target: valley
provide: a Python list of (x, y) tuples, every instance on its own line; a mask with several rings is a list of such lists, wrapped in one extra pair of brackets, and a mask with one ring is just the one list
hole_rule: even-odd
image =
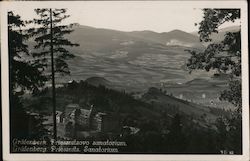
[[(70, 76), (57, 77), (57, 83), (64, 83), (73, 80), (79, 81), (94, 77), (101, 77), (111, 82), (110, 88), (121, 90), (125, 90), (128, 92), (137, 92), (142, 93), (146, 92), (148, 88), (153, 87), (162, 88), (172, 94), (176, 97), (210, 106), (223, 108), (228, 106), (231, 108), (229, 104), (218, 99), (219, 93), (227, 87), (227, 81), (223, 78), (216, 81), (213, 77), (216, 71), (204, 72), (206, 71), (193, 71), (191, 74), (186, 68), (186, 64), (190, 55), (186, 50), (195, 50), (200, 51), (205, 48), (199, 41), (198, 36), (178, 30), (164, 33), (159, 33), (148, 31), (125, 32), (106, 29), (99, 29), (86, 26), (78, 26), (75, 30), (68, 38), (73, 42), (77, 42), (81, 46), (69, 50), (77, 57), (68, 61), (71, 73)], [(199, 86), (187, 83), (195, 79)], [(219, 36), (222, 37), (221, 33)]]

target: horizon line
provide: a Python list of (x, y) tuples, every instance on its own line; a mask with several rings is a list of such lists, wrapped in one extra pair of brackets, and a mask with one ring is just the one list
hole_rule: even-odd
[[(90, 28), (99, 29), (110, 30), (122, 32), (144, 32), (142, 31), (146, 32), (146, 31), (150, 32), (159, 33), (157, 34), (167, 33), (177, 30), (187, 33), (192, 34), (197, 33), (197, 35), (199, 30), (195, 31), (193, 31), (189, 32), (184, 30), (178, 29), (178, 28), (167, 31), (161, 32), (156, 31), (148, 29), (138, 30), (122, 30), (111, 28), (99, 27), (86, 25), (82, 24), (78, 24), (77, 26), (89, 27)], [(230, 25), (232, 26), (228, 26), (221, 28), (220, 28), (217, 30), (221, 30), (234, 27), (241, 27), (241, 25)]]

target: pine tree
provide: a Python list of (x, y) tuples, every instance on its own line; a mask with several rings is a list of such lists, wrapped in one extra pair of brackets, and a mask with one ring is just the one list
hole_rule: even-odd
[(38, 28), (29, 29), (29, 33), (32, 33), (33, 36), (36, 36), (35, 40), (36, 44), (34, 48), (40, 52), (34, 53), (38, 64), (42, 64), (41, 68), (45, 71), (49, 69), (49, 63), (51, 68), (51, 75), (47, 78), (52, 80), (52, 94), (53, 110), (54, 132), (54, 139), (58, 138), (57, 137), (56, 120), (56, 104), (55, 81), (55, 74), (70, 74), (70, 70), (66, 61), (67, 59), (74, 58), (74, 55), (67, 50), (67, 47), (79, 46), (71, 42), (65, 37), (66, 34), (70, 34), (73, 30), (72, 27), (76, 24), (63, 25), (62, 22), (70, 16), (66, 14), (66, 9), (52, 9), (44, 8), (40, 9), (34, 9), (39, 18), (36, 18), (33, 20), (35, 24), (39, 26)]
[(10, 85), (11, 89), (10, 89), (12, 94), (16, 94), (17, 92), (21, 93), (25, 91), (26, 90), (33, 92), (37, 91), (39, 88), (43, 86), (46, 79), (47, 78), (42, 75), (42, 71), (38, 69), (38, 64), (34, 62), (31, 54), (29, 53), (28, 46), (28, 45), (24, 42), (28, 40), (29, 36), (29, 35), (25, 33), (22, 29), (26, 25), (24, 21), (22, 20), (21, 19), (19, 15), (14, 15), (14, 13), (12, 12), (8, 12), (8, 40), (10, 68), (10, 80), (11, 78)]
[[(45, 129), (41, 125), (41, 121), (31, 117), (24, 108), (22, 102), (22, 95), (26, 92), (35, 92), (39, 90), (39, 88), (43, 87), (45, 80), (46, 82), (46, 77), (42, 76), (42, 71), (37, 68), (37, 64), (34, 63), (32, 55), (29, 53), (28, 46), (25, 42), (28, 40), (29, 36), (22, 28), (26, 26), (26, 23), (22, 20), (20, 16), (15, 14), (11, 10), (8, 14), (8, 41), (9, 57), (10, 89), (10, 117), (11, 115), (10, 124), (11, 138), (37, 138), (42, 134), (46, 133)], [(39, 125), (42, 133), (38, 134), (36, 130), (30, 128), (29, 123), (33, 122), (35, 126)]]

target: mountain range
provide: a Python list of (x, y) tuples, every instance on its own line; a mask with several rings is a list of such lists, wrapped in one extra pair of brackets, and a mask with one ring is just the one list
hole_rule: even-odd
[(74, 28), (74, 32), (70, 34), (68, 38), (69, 38), (73, 41), (77, 42), (81, 44), (81, 48), (92, 51), (104, 51), (102, 50), (109, 51), (118, 48), (134, 44), (139, 42), (147, 44), (156, 44), (166, 46), (181, 46), (201, 48), (204, 46), (200, 42), (198, 36), (179, 30), (175, 30), (168, 32), (157, 33), (157, 32), (147, 30), (143, 31), (137, 31), (127, 32), (108, 29), (103, 29), (86, 26), (79, 26)]
[[(79, 48), (89, 51), (111, 51), (118, 48), (126, 46), (135, 44), (139, 42), (144, 43), (149, 45), (156, 44), (166, 46), (180, 46), (196, 48), (201, 49), (199, 48), (204, 48), (204, 44), (201, 43), (198, 36), (198, 32), (194, 32), (190, 33), (176, 29), (168, 32), (164, 32), (160, 33), (148, 30), (127, 32), (115, 30), (98, 28), (80, 25), (74, 28), (74, 32), (69, 35), (68, 38), (80, 44), (82, 46)], [(211, 36), (212, 39), (217, 42), (222, 40), (226, 32), (238, 31), (240, 28), (240, 26), (232, 26), (220, 29), (219, 28), (219, 33), (213, 33)]]
[[(203, 94), (202, 90), (191, 84), (184, 85), (185, 83), (195, 79), (204, 85), (204, 90), (209, 88), (208, 84), (212, 81), (209, 81), (216, 71), (205, 72), (207, 71), (194, 71), (190, 74), (186, 67), (186, 64), (190, 56), (189, 52), (186, 50), (192, 50), (201, 51), (205, 49), (206, 45), (199, 41), (199, 37), (194, 33), (189, 33), (179, 30), (175, 30), (168, 32), (159, 33), (152, 31), (137, 31), (127, 32), (108, 29), (104, 29), (85, 26), (77, 26), (72, 33), (67, 36), (68, 39), (75, 43), (81, 44), (79, 47), (69, 48), (69, 49), (76, 57), (68, 61), (71, 73), (71, 75), (69, 76), (57, 78), (58, 83), (66, 82), (73, 79), (76, 80), (88, 80), (89, 83), (94, 80), (93, 84), (99, 84), (98, 80), (103, 80), (102, 78), (110, 82), (108, 86), (112, 88), (125, 90), (129, 92), (144, 92), (151, 87), (168, 88), (170, 92), (177, 95), (192, 96), (202, 101), (201, 95)], [(216, 36), (216, 41), (222, 40), (224, 34), (228, 31), (237, 31), (240, 27), (235, 26), (222, 29), (221, 28)], [(220, 84), (226, 84), (226, 79), (223, 80), (213, 83), (212, 89), (215, 89), (219, 85), (221, 90), (226, 87)], [(209, 98), (216, 100), (219, 94), (219, 90), (209, 90)], [(197, 92), (197, 96), (189, 94)], [(105, 81), (101, 81), (100, 84), (105, 83)], [(185, 93), (180, 92), (185, 89)], [(87, 79), (93, 77), (94, 79)]]
[[(189, 33), (179, 30), (175, 30), (168, 32), (159, 33), (152, 31), (137, 31), (127, 32), (108, 29), (103, 29), (80, 25), (74, 28), (74, 31), (66, 37), (72, 41), (72, 42), (80, 44), (81, 46), (68, 49), (77, 56), (76, 58), (68, 61), (72, 75), (66, 80), (73, 79), (86, 79), (90, 77), (103, 77), (122, 86), (136, 89), (140, 89), (154, 85), (161, 82), (170, 82), (183, 83), (191, 80), (195, 78), (205, 78), (210, 77), (213, 73), (201, 72), (199, 71), (189, 74), (186, 68), (186, 63), (190, 55), (186, 50), (196, 50), (201, 51), (206, 47), (199, 41), (199, 37), (193, 33)], [(238, 27), (234, 27), (221, 30), (217, 39), (223, 39), (223, 34), (227, 31), (235, 30)]]

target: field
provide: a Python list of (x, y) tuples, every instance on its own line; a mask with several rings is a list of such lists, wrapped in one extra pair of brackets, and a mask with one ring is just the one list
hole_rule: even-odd
[(222, 108), (227, 107), (232, 108), (227, 102), (221, 102), (218, 98), (221, 91), (225, 89), (227, 85), (227, 78), (214, 79), (213, 75), (217, 72), (213, 71), (208, 72), (204, 71), (194, 71), (191, 73), (186, 69), (186, 64), (190, 55), (187, 50), (195, 50), (199, 51), (204, 49), (197, 36), (179, 30), (175, 30), (167, 33), (159, 33), (148, 31), (126, 32), (104, 29), (100, 29), (84, 26), (79, 26), (68, 38), (80, 44), (80, 46), (69, 50), (77, 57), (68, 61), (71, 73), (69, 76), (57, 76), (56, 83), (65, 83), (71, 80), (79, 81), (94, 77), (99, 77), (109, 81), (108, 87), (119, 90), (125, 90), (129, 92), (145, 93), (151, 87), (162, 88), (177, 97), (185, 100), (192, 101), (205, 105)]

